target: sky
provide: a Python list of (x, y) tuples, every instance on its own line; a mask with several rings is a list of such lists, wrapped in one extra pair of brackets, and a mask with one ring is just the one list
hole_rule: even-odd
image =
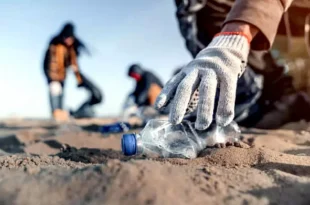
[[(184, 45), (184, 41), (181, 37), (175, 16), (174, 0), (133, 0), (129, 1), (119, 0), (94, 0), (90, 1), (80, 0), (25, 0), (21, 1), (1, 0), (0, 5), (0, 110), (0, 118), (11, 117), (22, 117), (45, 118), (50, 116), (47, 85), (42, 70), (43, 57), (51, 37), (58, 33), (65, 22), (70, 21), (76, 25), (76, 34), (90, 49), (92, 56), (82, 55), (79, 59), (80, 68), (96, 85), (102, 89), (104, 96), (104, 102), (94, 108), (99, 116), (116, 115), (120, 114), (122, 105), (128, 95), (134, 88), (135, 82), (127, 76), (127, 70), (129, 65), (136, 62), (151, 70), (165, 83), (170, 78), (174, 69), (188, 62), (191, 58)], [(77, 108), (88, 95), (85, 90), (77, 88), (73, 74), (69, 72), (66, 83), (65, 92), (65, 109)]]

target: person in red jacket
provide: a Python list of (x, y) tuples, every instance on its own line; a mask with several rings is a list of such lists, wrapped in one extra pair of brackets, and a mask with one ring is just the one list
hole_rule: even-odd
[(138, 64), (131, 64), (133, 65), (129, 66), (128, 72), (128, 76), (132, 78), (136, 81), (136, 86), (132, 94), (130, 94), (134, 97), (135, 103), (138, 107), (143, 106), (153, 106), (157, 97), (161, 90), (163, 86), (163, 85), (160, 79), (151, 72), (144, 69)]

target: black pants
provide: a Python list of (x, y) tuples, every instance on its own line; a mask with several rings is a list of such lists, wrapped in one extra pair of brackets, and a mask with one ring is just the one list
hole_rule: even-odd
[(95, 114), (92, 108), (93, 106), (102, 102), (102, 94), (101, 90), (90, 81), (85, 75), (81, 74), (80, 73), (83, 83), (78, 87), (86, 89), (90, 94), (89, 98), (87, 98), (85, 102), (82, 103), (76, 111), (70, 111), (70, 113), (73, 117), (78, 118), (90, 118), (95, 116)]

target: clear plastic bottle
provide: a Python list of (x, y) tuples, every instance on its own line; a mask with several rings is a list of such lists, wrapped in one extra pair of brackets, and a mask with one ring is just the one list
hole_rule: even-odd
[(239, 126), (234, 122), (224, 128), (216, 125), (211, 125), (210, 128), (204, 131), (199, 131), (194, 129), (194, 123), (188, 121), (184, 121), (180, 124), (174, 125), (165, 120), (150, 120), (140, 134), (124, 134), (122, 140), (122, 150), (125, 156), (129, 156), (139, 154), (144, 154), (148, 156), (158, 156), (167, 158), (170, 157), (196, 158), (200, 151), (201, 151), (208, 146), (213, 146), (218, 143), (233, 143), (238, 142), (240, 134)]

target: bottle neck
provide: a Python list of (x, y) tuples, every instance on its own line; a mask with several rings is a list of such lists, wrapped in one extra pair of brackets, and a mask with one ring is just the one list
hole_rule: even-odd
[(136, 154), (142, 154), (143, 152), (143, 145), (142, 138), (140, 134), (136, 134)]

